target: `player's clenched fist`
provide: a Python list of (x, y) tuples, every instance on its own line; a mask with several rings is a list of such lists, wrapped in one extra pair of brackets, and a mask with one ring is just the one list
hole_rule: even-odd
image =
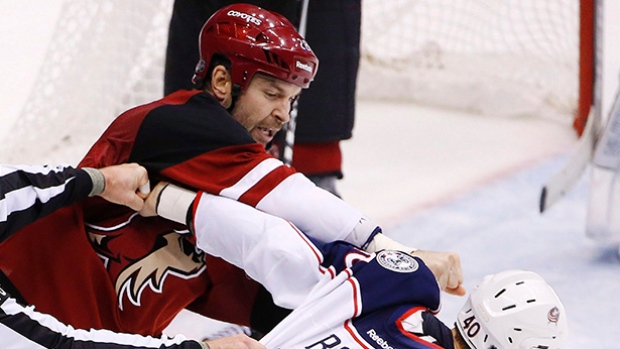
[(98, 195), (110, 202), (127, 206), (137, 211), (142, 210), (144, 203), (144, 198), (148, 195), (149, 189), (148, 185), (149, 181), (146, 169), (138, 164), (132, 163), (105, 167), (98, 170), (103, 174), (105, 182), (103, 191)]
[(244, 334), (239, 334), (235, 335), (214, 340), (209, 340), (204, 342), (211, 349), (265, 349), (265, 346), (253, 339)]
[(158, 212), (157, 211), (157, 206), (161, 198), (161, 193), (164, 188), (168, 188), (166, 189), (169, 190), (168, 185), (169, 183), (164, 181), (160, 181), (153, 187), (151, 192), (149, 196), (145, 200), (143, 208), (139, 211), (140, 215), (146, 217), (157, 216)]
[(465, 295), (466, 291), (462, 285), (463, 279), (460, 258), (458, 254), (453, 252), (438, 252), (418, 250), (404, 245), (390, 238), (383, 234), (377, 234), (367, 246), (366, 251), (371, 252), (388, 249), (389, 250), (397, 250), (409, 253), (422, 259), (433, 273), (437, 280), (441, 290), (451, 294), (461, 296)]
[(454, 252), (438, 252), (417, 250), (412, 252), (412, 255), (420, 257), (433, 273), (438, 281), (440, 286), (441, 290), (449, 294), (461, 296), (466, 295), (466, 289), (462, 286), (463, 280), (460, 258), (458, 254)]

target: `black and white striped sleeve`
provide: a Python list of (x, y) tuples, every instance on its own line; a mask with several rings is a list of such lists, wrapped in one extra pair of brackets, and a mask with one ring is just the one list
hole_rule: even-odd
[(200, 349), (209, 348), (206, 344), (191, 340), (179, 335), (172, 338), (164, 337), (158, 338), (128, 334), (121, 334), (105, 330), (77, 330), (58, 321), (53, 317), (36, 312), (32, 306), (24, 307), (11, 298), (0, 289), (0, 348), (45, 348), (68, 349), (150, 349)]
[(51, 167), (47, 166), (24, 166), (0, 165), (0, 243), (26, 225), (56, 210), (61, 207), (66, 206), (87, 197), (93, 188), (93, 182), (90, 175), (86, 171), (68, 166)]
[[(2, 289), (0, 284), (0, 348), (37, 348), (80, 349), (84, 348), (95, 349), (131, 349), (135, 348), (148, 349), (200, 349), (209, 348), (206, 344), (187, 339), (182, 336), (157, 338), (128, 334), (122, 334), (104, 330), (79, 330), (58, 321), (54, 317), (36, 312), (32, 306), (23, 306)], [(88, 170), (78, 169), (67, 166), (54, 167), (42, 166), (22, 166), (0, 165), (0, 243), (24, 226), (60, 208), (85, 198), (94, 191), (92, 183), (96, 180)]]

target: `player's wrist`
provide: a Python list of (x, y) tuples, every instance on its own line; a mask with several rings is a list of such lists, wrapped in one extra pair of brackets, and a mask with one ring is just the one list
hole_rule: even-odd
[(374, 235), (373, 239), (370, 242), (365, 249), (368, 252), (376, 252), (382, 250), (396, 250), (411, 254), (417, 250), (417, 249), (402, 244), (388, 237), (382, 233), (379, 233)]
[(160, 191), (156, 209), (157, 214), (162, 217), (186, 225), (187, 221), (188, 212), (191, 208), (196, 196), (196, 193), (190, 190), (185, 189), (172, 184), (168, 184)]
[(88, 196), (90, 197), (98, 195), (102, 193), (105, 189), (105, 177), (101, 171), (97, 169), (93, 168), (86, 167), (82, 169), (90, 176), (92, 184), (92, 188)]

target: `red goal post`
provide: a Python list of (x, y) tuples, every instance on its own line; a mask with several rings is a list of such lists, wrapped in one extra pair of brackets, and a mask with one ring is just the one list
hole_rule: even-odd
[(596, 74), (597, 31), (596, 26), (597, 15), (596, 8), (597, 0), (580, 0), (580, 24), (579, 35), (580, 39), (579, 50), (579, 88), (578, 107), (573, 124), (574, 128), (580, 137), (583, 133), (591, 107), (594, 103), (594, 90)]

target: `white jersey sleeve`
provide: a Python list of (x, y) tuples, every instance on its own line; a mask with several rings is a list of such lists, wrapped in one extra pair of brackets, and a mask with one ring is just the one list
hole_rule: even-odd
[(250, 277), (262, 284), (272, 295), (276, 304), (294, 311), (260, 341), (269, 349), (286, 348), (323, 348), (327, 347), (370, 348), (437, 348), (433, 340), (410, 331), (413, 318), (419, 319), (422, 311), (436, 312), (439, 308), (440, 296), (439, 287), (432, 273), (420, 259), (400, 251), (381, 251), (369, 254), (345, 242), (338, 242), (316, 245), (291, 223), (230, 199), (201, 193), (193, 205), (193, 227), (198, 247), (245, 270)]
[(304, 233), (322, 242), (346, 241), (358, 247), (363, 247), (368, 243), (377, 226), (357, 209), (334, 195), (317, 187), (302, 174), (298, 173), (288, 177), (262, 199), (255, 207), (260, 210), (277, 216), (294, 223)]
[(298, 306), (315, 286), (330, 279), (328, 270), (322, 266), (322, 255), (312, 242), (293, 225), (282, 219), (257, 210), (252, 207), (224, 197), (201, 193), (194, 205), (193, 229), (196, 236), (198, 247), (211, 255), (219, 257), (244, 270), (252, 278), (260, 283), (271, 292), (276, 304), (289, 309)]

